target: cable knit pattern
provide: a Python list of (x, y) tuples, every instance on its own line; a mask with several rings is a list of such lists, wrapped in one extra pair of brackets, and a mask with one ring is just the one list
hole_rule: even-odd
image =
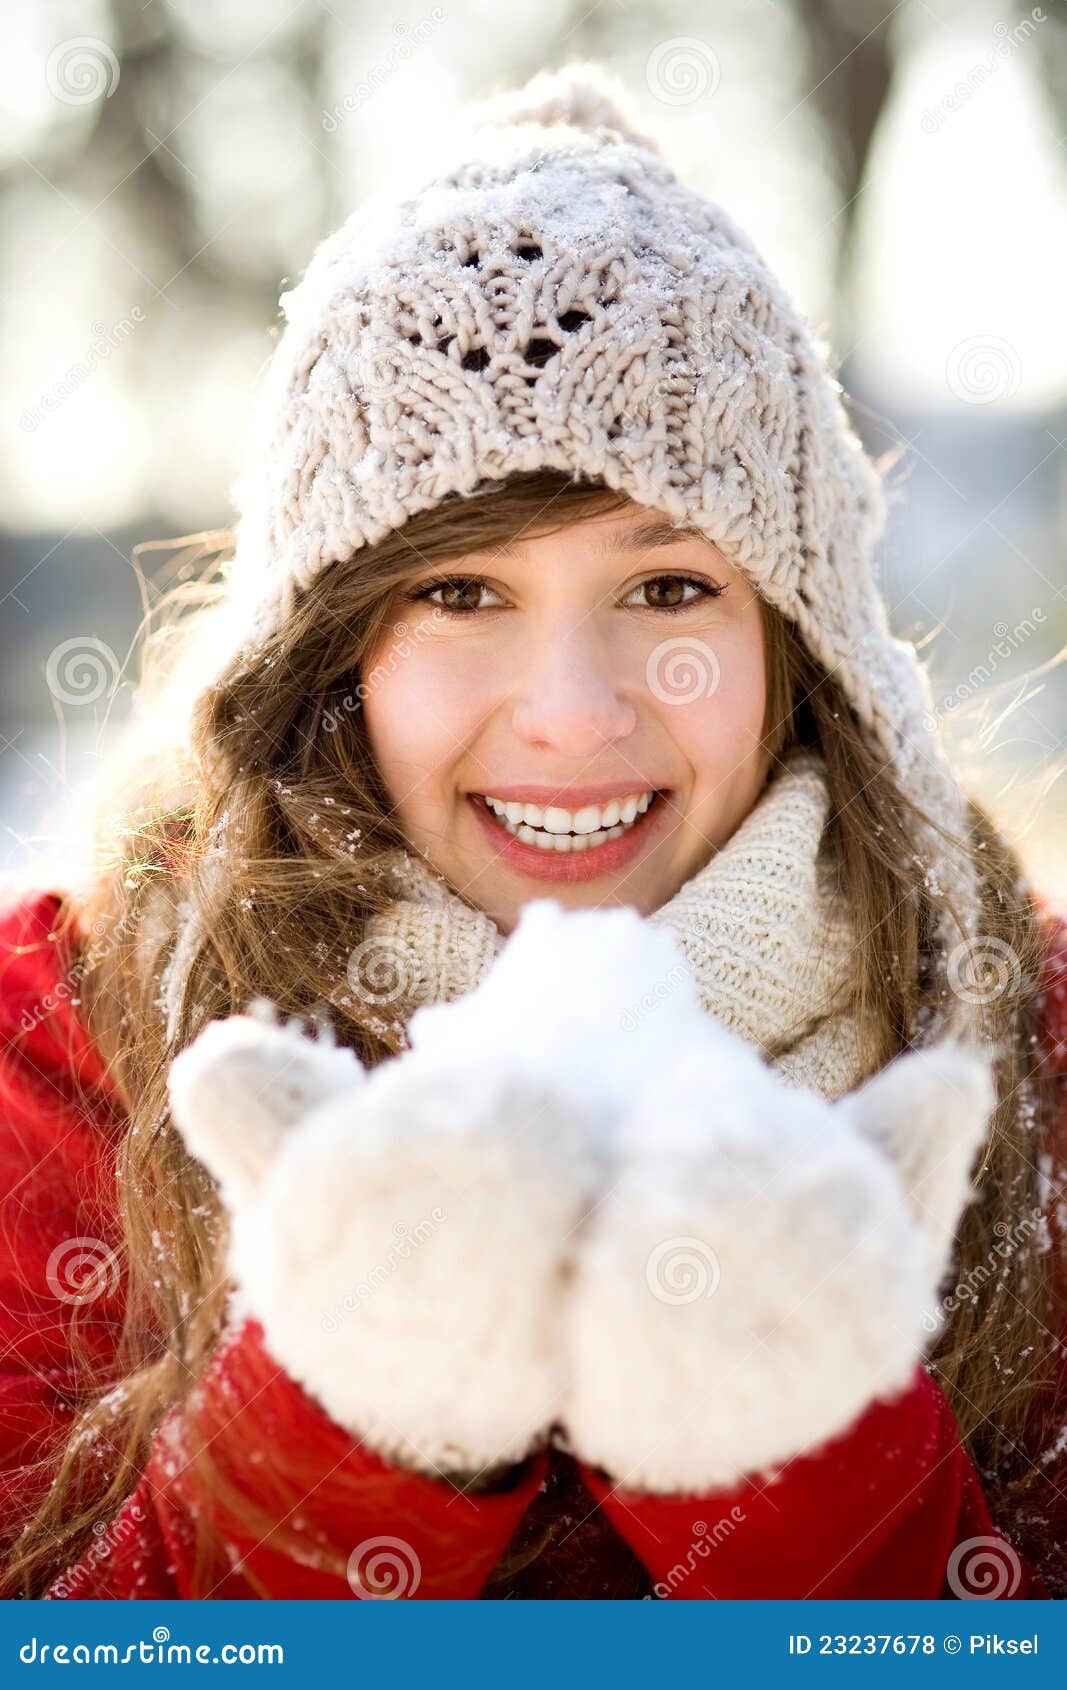
[[(594, 66), (575, 66), (476, 108), (458, 159), (408, 199), (371, 201), (320, 246), (301, 283), (281, 298), (287, 323), (262, 390), (238, 500), (242, 513), (232, 579), (241, 647), (252, 656), (322, 571), (452, 495), (469, 496), (519, 472), (551, 467), (596, 479), (703, 532), (796, 627), (812, 653), (842, 686), (874, 748), (933, 821), (964, 831), (963, 801), (933, 729), (930, 687), (913, 646), (891, 636), (871, 557), (885, 520), (885, 490), (850, 425), (825, 347), (729, 214), (680, 182), (659, 143), (642, 129), (624, 87)], [(971, 866), (930, 828), (921, 844), (931, 882), (954, 892), (965, 937), (974, 931), (977, 909)], [(943, 937), (950, 946), (961, 934), (946, 921)]]
[[(784, 1079), (833, 1099), (855, 1086), (865, 1065), (860, 1027), (840, 1002), (849, 985), (856, 937), (843, 902), (832, 893), (832, 864), (820, 849), (830, 801), (820, 758), (799, 752), (772, 778), (749, 815), (722, 848), (649, 921), (670, 931), (679, 943), (705, 1009), (769, 1055)], [(465, 904), (420, 860), (407, 855), (393, 870), (404, 893), (370, 923), (358, 954), (372, 995), (390, 997), (390, 1009), (407, 1019), (421, 1004), (459, 999), (479, 983), (506, 941), (488, 915)]]

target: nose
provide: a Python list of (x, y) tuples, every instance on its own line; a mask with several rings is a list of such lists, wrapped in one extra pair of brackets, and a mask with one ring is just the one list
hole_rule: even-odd
[(515, 733), (524, 743), (578, 758), (589, 758), (605, 745), (628, 738), (637, 724), (635, 706), (618, 690), (618, 677), (613, 674), (610, 655), (592, 629), (583, 626), (547, 633), (528, 653), (516, 691), (512, 720)]

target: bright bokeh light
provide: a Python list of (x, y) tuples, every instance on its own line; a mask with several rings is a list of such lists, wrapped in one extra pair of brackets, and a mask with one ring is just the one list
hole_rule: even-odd
[(1063, 330), (1062, 278), (1067, 272), (1067, 162), (1035, 73), (1043, 24), (1014, 43), (993, 29), (931, 34), (907, 64), (875, 147), (863, 203), (863, 246), (857, 310), (864, 335), (855, 357), (866, 381), (892, 402), (937, 407), (980, 402), (1035, 410), (1060, 402), (1067, 387), (1067, 337)]

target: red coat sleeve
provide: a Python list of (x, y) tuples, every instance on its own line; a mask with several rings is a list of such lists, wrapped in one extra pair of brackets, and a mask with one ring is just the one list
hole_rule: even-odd
[(921, 1364), (909, 1389), (891, 1401), (871, 1404), (845, 1434), (786, 1464), (771, 1484), (748, 1481), (704, 1496), (652, 1496), (615, 1490), (603, 1473), (583, 1467), (583, 1481), (650, 1572), (658, 1595), (675, 1599), (774, 1598), (948, 1598), (984, 1588), (986, 1579), (996, 1579), (1002, 1598), (1048, 1597), (1043, 1582), (993, 1526), (976, 1473), (961, 1446), (953, 1413), (941, 1388)]
[[(140, 1483), (115, 1520), (51, 1589), (55, 1596), (131, 1598), (211, 1596), (337, 1597), (403, 1593), (416, 1599), (477, 1596), (544, 1478), (547, 1451), (525, 1465), (513, 1486), (466, 1496), (444, 1480), (390, 1467), (343, 1431), (266, 1353), (258, 1325), (245, 1321), (219, 1345), (197, 1389), (158, 1429)], [(114, 1198), (113, 1149), (124, 1119), (121, 1101), (76, 1017), (77, 969), (57, 931), (62, 900), (45, 894), (9, 902), (0, 913), (0, 1318), (0, 1517), (17, 1527), (47, 1491), (53, 1465), (85, 1386), (76, 1352), (106, 1368), (122, 1328), (123, 1284)]]
[(52, 1595), (103, 1598), (344, 1598), (375, 1596), (412, 1599), (477, 1598), (545, 1477), (547, 1451), (525, 1465), (512, 1489), (464, 1495), (445, 1481), (390, 1466), (338, 1428), (268, 1355), (258, 1324), (250, 1320), (219, 1346), (197, 1391), (160, 1429), (140, 1484), (106, 1534), (105, 1553), (96, 1545), (52, 1587)]
[[(1051, 1595), (1040, 1576), (995, 1527), (977, 1475), (963, 1448), (949, 1401), (926, 1367), (918, 1364), (910, 1387), (891, 1401), (874, 1403), (839, 1437), (786, 1463), (771, 1484), (746, 1482), (703, 1496), (652, 1496), (616, 1489), (602, 1471), (582, 1467), (583, 1481), (649, 1571), (661, 1596), (677, 1599), (740, 1598), (946, 1598), (997, 1591), (1003, 1599), (1045, 1598)], [(1054, 1122), (1067, 1143), (1067, 921), (1062, 910), (1040, 899), (1038, 908), (1050, 940), (1042, 1019), (1044, 1052), (1056, 1084), (1065, 1091), (1061, 1122)], [(1062, 1349), (1059, 1389), (1038, 1406), (1034, 1447), (1055, 1457), (1048, 1467), (1049, 1513), (1067, 1524), (1067, 1347)], [(1055, 1261), (1064, 1265), (1065, 1245), (1060, 1212), (1053, 1207), (1048, 1220)], [(1067, 1296), (1062, 1320), (1058, 1330), (1067, 1330)]]

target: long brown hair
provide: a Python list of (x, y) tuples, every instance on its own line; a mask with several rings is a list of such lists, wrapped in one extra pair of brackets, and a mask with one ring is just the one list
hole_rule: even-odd
[[(347, 963), (369, 917), (389, 896), (380, 865), (401, 838), (369, 750), (360, 703), (371, 653), (403, 661), (405, 629), (395, 621), (396, 593), (417, 569), (623, 507), (627, 500), (603, 486), (546, 470), (494, 485), (474, 499), (451, 498), (324, 573), (263, 650), (250, 660), (232, 659), (194, 699), (184, 730), (117, 769), (109, 818), (99, 833), (99, 882), (69, 918), (86, 937), (79, 951), (81, 1011), (121, 1090), (129, 1120), (116, 1152), (128, 1297), (124, 1336), (107, 1376), (86, 1377), (83, 1409), (64, 1449), (57, 1451), (52, 1488), (14, 1547), (8, 1578), (34, 1594), (74, 1560), (135, 1484), (157, 1422), (199, 1379), (220, 1335), (226, 1294), (225, 1221), (213, 1184), (169, 1124), (166, 1087), (169, 1063), (208, 1020), (237, 1012), (262, 995), (290, 1014), (330, 1018), (338, 1036), (372, 1064), (398, 1049), (397, 1035), (347, 983)], [(1040, 1056), (1043, 936), (1016, 854), (979, 805), (972, 804), (970, 850), (982, 883), (983, 934), (1013, 960), (1009, 985), (987, 1008), (997, 1042), (998, 1104), (972, 1203), (960, 1228), (957, 1290), (930, 1364), (943, 1384), (998, 1521), (1053, 1576), (1062, 1575), (1036, 1505), (1035, 1412), (1055, 1376), (1059, 1307), (1044, 1222), (1049, 1190), (1061, 1185), (1051, 1083)], [(831, 797), (830, 834), (846, 896), (863, 937), (854, 977), (855, 1006), (880, 1029), (873, 1070), (923, 1038), (939, 1008), (941, 971), (931, 965), (941, 895), (924, 882), (914, 845), (923, 818), (867, 743), (836, 681), (813, 661), (786, 620), (763, 602), (768, 693), (763, 742), (773, 760), (807, 744), (824, 756)], [(161, 696), (188, 662), (186, 638), (219, 615), (220, 582), (176, 587), (161, 625), (146, 638), (142, 690)], [(159, 992), (180, 925), (201, 919), (169, 1031)], [(281, 1548), (281, 1537), (251, 1497), (233, 1500)], [(515, 1566), (500, 1568), (486, 1594), (507, 1594)]]

